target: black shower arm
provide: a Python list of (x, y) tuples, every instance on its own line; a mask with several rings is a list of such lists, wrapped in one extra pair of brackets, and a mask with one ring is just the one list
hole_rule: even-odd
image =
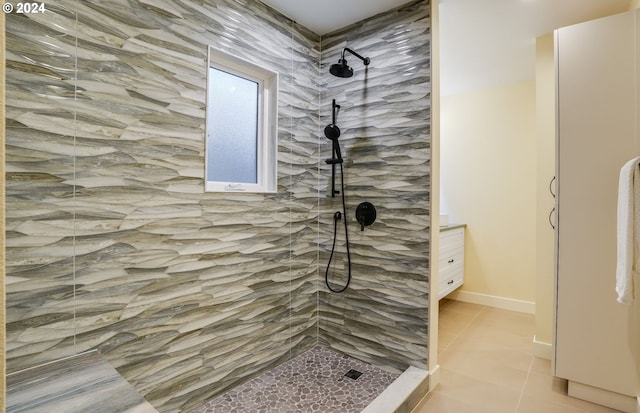
[(368, 66), (370, 62), (370, 58), (366, 57), (367, 58), (363, 57), (356, 52), (349, 48), (347, 48), (345, 47), (342, 52), (342, 58), (343, 62), (345, 60), (345, 56), (344, 56), (346, 51), (350, 52), (352, 54), (362, 60), (365, 66)]

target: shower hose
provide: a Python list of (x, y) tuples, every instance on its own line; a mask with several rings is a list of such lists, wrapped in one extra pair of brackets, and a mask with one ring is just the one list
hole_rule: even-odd
[(325, 284), (330, 291), (336, 293), (342, 293), (348, 289), (351, 279), (351, 260), (349, 244), (347, 219), (346, 218), (346, 203), (344, 187), (344, 172), (343, 165), (341, 162), (340, 165), (341, 187), (342, 202), (344, 221), (345, 237), (346, 249), (347, 253), (348, 271), (347, 280), (345, 284), (342, 288), (336, 289), (331, 286), (329, 282), (329, 271), (336, 245), (338, 221), (341, 219), (341, 214), (338, 210), (334, 215), (334, 231), (333, 242), (331, 252), (325, 273)]

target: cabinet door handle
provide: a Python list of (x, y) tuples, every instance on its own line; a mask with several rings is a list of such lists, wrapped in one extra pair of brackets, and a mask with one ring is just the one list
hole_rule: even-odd
[(448, 263), (453, 263), (454, 261), (454, 259), (450, 259), (449, 258)]
[(554, 206), (553, 209), (550, 211), (548, 219), (549, 219), (549, 222), (553, 230), (555, 230), (556, 226), (555, 228), (554, 222), (552, 217), (556, 209)]
[(449, 285), (453, 284), (454, 282), (454, 280), (450, 280), (446, 283)]

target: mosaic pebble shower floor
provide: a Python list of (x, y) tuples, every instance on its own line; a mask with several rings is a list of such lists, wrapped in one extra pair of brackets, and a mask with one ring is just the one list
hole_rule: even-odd
[[(193, 413), (330, 413), (334, 412), (347, 413), (359, 413), (399, 376), (318, 345), (281, 365), (208, 402)], [(358, 372), (362, 374), (355, 379), (350, 377), (358, 376)]]

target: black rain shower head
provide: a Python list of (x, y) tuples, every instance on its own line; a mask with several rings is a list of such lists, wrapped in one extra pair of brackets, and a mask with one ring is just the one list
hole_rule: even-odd
[(338, 64), (333, 64), (330, 68), (330, 73), (335, 76), (343, 78), (348, 78), (353, 76), (353, 70), (347, 65), (345, 60), (339, 59)]
[(347, 61), (345, 58), (345, 50), (362, 60), (365, 66), (369, 66), (370, 60), (368, 57), (363, 57), (349, 48), (344, 48), (340, 59), (337, 64), (333, 64), (330, 68), (330, 73), (335, 76), (343, 78), (347, 78), (353, 76), (353, 69), (347, 65)]

